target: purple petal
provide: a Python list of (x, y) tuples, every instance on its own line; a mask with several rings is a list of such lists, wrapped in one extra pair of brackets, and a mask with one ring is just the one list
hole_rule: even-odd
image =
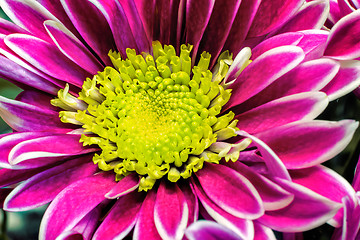
[(17, 25), (27, 30), (33, 34), (33, 35), (38, 37), (47, 41), (51, 41), (51, 40), (43, 26), (43, 22), (46, 20), (60, 21), (39, 3), (37, 1), (25, 0), (4, 0), (0, 2), (1, 7), (9, 18)]
[(167, 185), (165, 181), (162, 181), (158, 189), (154, 209), (154, 217), (155, 225), (157, 229), (160, 236), (164, 239), (182, 239), (186, 228), (189, 215), (189, 210), (184, 195), (180, 189), (177, 185), (172, 183)]
[(298, 46), (302, 48), (305, 54), (306, 55), (304, 60), (307, 61), (313, 60), (322, 57), (326, 46), (326, 43), (329, 33), (328, 31), (321, 30), (317, 30), (311, 29), (313, 30), (305, 30), (300, 32), (304, 34), (304, 36), (301, 40), (297, 45)]
[(28, 32), (24, 29), (18, 26), (12, 22), (9, 21), (2, 18), (0, 18), (0, 34), (4, 35), (8, 35), (14, 33), (23, 33), (28, 34)]
[(114, 39), (110, 28), (106, 20), (99, 10), (91, 3), (89, 1), (75, 0), (62, 0), (61, 2), (67, 14), (78, 31), (83, 38), (87, 43), (99, 56), (106, 65), (111, 65), (108, 53), (110, 49), (115, 50), (116, 48)]
[(319, 92), (308, 92), (304, 93), (301, 93), (288, 96), (269, 102), (251, 110), (236, 116), (235, 118), (239, 120), (237, 127), (252, 134), (293, 122), (303, 120), (311, 120), (317, 117), (325, 109), (328, 104), (328, 99), (326, 94)]
[(341, 208), (341, 204), (332, 201), (300, 185), (285, 180), (277, 179), (277, 183), (286, 190), (294, 194), (295, 198), (290, 205), (282, 209), (274, 211), (267, 211), (263, 216), (259, 218), (259, 221), (265, 225), (275, 230), (285, 232), (292, 232), (305, 231), (314, 228), (323, 224), (332, 217), (334, 216), (337, 211)]
[(183, 193), (186, 200), (187, 205), (189, 210), (188, 225), (188, 226), (194, 222), (198, 220), (199, 210), (199, 206), (197, 197), (195, 193), (195, 191), (192, 187), (192, 186), (187, 185), (183, 185), (181, 188), (182, 193)]
[(340, 122), (318, 121), (312, 121), (289, 124), (284, 126), (277, 127), (257, 134), (255, 136), (264, 141), (280, 158), (288, 169), (295, 169), (309, 167), (319, 164), (333, 157), (343, 150), (350, 141), (358, 125), (357, 122), (349, 120), (338, 121)]
[(284, 46), (269, 50), (256, 59), (247, 67), (244, 70), (234, 82), (228, 87), (232, 89), (232, 96), (224, 108), (228, 109), (237, 105), (243, 102), (249, 98), (257, 94), (267, 86), (286, 73), (298, 65), (303, 60), (304, 56), (303, 52), (300, 48), (292, 46)]
[(0, 169), (0, 187), (6, 187), (20, 182), (24, 180), (28, 179), (34, 175), (42, 171), (47, 168), (43, 168), (45, 167), (41, 168), (21, 170), (15, 169), (17, 170), (8, 169), (4, 168)]
[(159, 234), (155, 225), (154, 220), (154, 209), (156, 198), (156, 191), (154, 190), (150, 190), (147, 194), (146, 198), (143, 202), (142, 207), (139, 214), (138, 219), (136, 223), (133, 235), (133, 239), (136, 240), (146, 240), (151, 239), (156, 240), (160, 240), (162, 239)]
[(118, 198), (127, 194), (133, 191), (138, 188), (140, 181), (139, 177), (138, 176), (136, 172), (125, 177), (118, 182), (113, 189), (110, 190), (105, 196), (110, 199)]
[[(360, 207), (358, 204), (358, 202), (354, 203), (354, 201), (350, 199), (345, 197), (343, 201), (344, 201), (344, 213), (343, 226), (342, 238), (340, 239), (359, 239), (360, 213)], [(358, 198), (357, 201), (359, 201)]]
[(54, 97), (48, 94), (35, 90), (26, 90), (21, 92), (18, 96), (16, 96), (15, 100), (31, 105), (35, 106), (54, 111), (58, 111), (60, 109), (59, 108), (52, 105), (51, 101)]
[(356, 11), (353, 13), (348, 15), (340, 20), (331, 30), (328, 41), (326, 49), (324, 55), (337, 59), (344, 60), (348, 60), (356, 58), (360, 56), (360, 11)]
[(70, 156), (74, 156), (96, 151), (99, 149), (95, 148), (83, 147), (79, 141), (80, 139), (80, 135), (70, 134), (57, 134), (59, 135), (54, 135), (35, 138), (20, 142), (12, 148), (9, 154), (9, 163), (19, 168), (34, 168), (50, 164)]
[(196, 222), (189, 226), (189, 227), (186, 231), (186, 237), (190, 240), (201, 240), (199, 239), (216, 240), (224, 239), (231, 240), (239, 240), (244, 239), (237, 235), (229, 229), (212, 221), (206, 221), (202, 220)]
[(294, 15), (304, 2), (303, 0), (288, 0), (284, 2), (283, 0), (262, 0), (262, 1), (249, 31), (248, 37), (254, 37), (264, 35), (277, 28), (283, 24), (290, 19), (292, 15)]
[(118, 199), (100, 226), (99, 226), (92, 239), (97, 240), (103, 240), (122, 239), (127, 236), (134, 226), (135, 225), (140, 208), (143, 201), (143, 195), (137, 192), (133, 192)]
[(90, 73), (94, 75), (99, 71), (103, 70), (103, 66), (99, 63), (95, 56), (84, 46), (76, 36), (71, 33), (65, 26), (60, 23), (50, 20), (44, 21), (44, 25), (50, 36), (53, 40), (62, 53), (82, 68)]
[(279, 186), (265, 177), (257, 173), (250, 168), (240, 162), (234, 162), (229, 161), (226, 165), (230, 167), (240, 173), (249, 180), (258, 192), (263, 202), (264, 208), (266, 210), (274, 210), (282, 208), (288, 205), (293, 199), (292, 194), (283, 189)]
[(59, 193), (49, 206), (44, 215), (41, 223), (39, 237), (41, 239), (54, 239), (63, 232), (71, 229), (77, 225), (81, 220), (85, 216), (97, 206), (101, 202), (105, 199), (105, 194), (115, 185), (114, 174), (97, 174), (97, 175), (80, 180), (69, 186)]
[[(73, 62), (60, 52), (60, 50), (55, 46), (38, 38), (23, 34), (11, 34), (6, 37), (5, 40), (6, 45), (10, 48), (16, 53), (35, 67), (47, 74), (51, 76), (79, 87), (81, 87), (86, 77), (91, 77), (91, 75)], [(33, 51), (34, 48), (37, 51)]]
[[(225, 166), (206, 163), (203, 168), (195, 174), (199, 180), (201, 186), (204, 190), (207, 196), (224, 210), (229, 213), (239, 218), (252, 219), (256, 218), (262, 215), (264, 211), (261, 198), (256, 190), (249, 180), (239, 173)], [(239, 202), (245, 203), (239, 205)]]
[(254, 223), (255, 235), (254, 240), (276, 240), (276, 238), (272, 229), (267, 227), (262, 224), (257, 222), (258, 221), (254, 221)]
[(91, 162), (91, 155), (74, 160), (70, 160), (60, 165), (42, 172), (30, 178), (16, 187), (6, 199), (4, 208), (10, 211), (25, 211), (39, 207), (51, 201), (60, 192), (69, 185), (78, 180), (93, 174), (97, 171), (97, 166)]
[(321, 91), (324, 91), (328, 96), (330, 100), (334, 100), (345, 95), (358, 87), (360, 83), (360, 65), (359, 61), (340, 61), (340, 67), (339, 71), (332, 81), (324, 87)]

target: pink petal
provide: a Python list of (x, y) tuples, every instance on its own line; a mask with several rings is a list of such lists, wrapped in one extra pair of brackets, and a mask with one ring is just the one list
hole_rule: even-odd
[(350, 141), (359, 123), (349, 120), (344, 120), (339, 122), (319, 121), (313, 121), (289, 124), (287, 125), (278, 127), (256, 134), (257, 137), (265, 142), (280, 158), (288, 169), (295, 169), (309, 167), (319, 164), (333, 157), (343, 150)]
[(213, 240), (225, 239), (230, 240), (239, 240), (244, 239), (237, 235), (229, 229), (212, 221), (208, 221), (200, 220), (202, 221), (198, 221), (190, 226), (186, 231), (186, 237), (190, 240), (198, 240), (202, 239)]
[(111, 189), (106, 195), (105, 194), (106, 198), (113, 199), (118, 198), (127, 194), (133, 191), (138, 188), (140, 181), (140, 180), (136, 172), (125, 177), (118, 182), (113, 189)]
[(244, 70), (234, 82), (228, 87), (232, 89), (232, 96), (227, 104), (225, 105), (224, 110), (235, 106), (243, 102), (249, 98), (257, 94), (267, 86), (286, 73), (298, 65), (304, 59), (304, 54), (300, 48), (292, 46), (284, 46), (269, 50), (256, 59), (247, 67)]
[(135, 227), (133, 235), (133, 239), (136, 240), (146, 240), (151, 239), (156, 240), (160, 240), (162, 239), (159, 234), (155, 225), (154, 220), (154, 209), (156, 198), (156, 191), (154, 190), (150, 190), (147, 194), (146, 198), (143, 202)]
[[(203, 168), (195, 174), (199, 180), (201, 186), (204, 190), (207, 196), (225, 211), (239, 218), (252, 219), (256, 218), (262, 215), (264, 210), (261, 198), (256, 190), (249, 180), (239, 173), (225, 166), (206, 163)], [(245, 203), (240, 205), (239, 202)]]
[(198, 220), (199, 210), (199, 205), (197, 197), (195, 191), (192, 186), (193, 185), (183, 185), (181, 188), (182, 193), (183, 193), (186, 200), (187, 205), (189, 210), (188, 224), (186, 225), (188, 226), (194, 222), (195, 222)]
[(0, 187), (6, 187), (20, 182), (24, 180), (28, 179), (34, 175), (43, 171), (47, 168), (45, 167), (43, 167), (41, 168), (21, 170), (16, 170), (8, 169), (4, 168), (0, 169)]
[(249, 31), (248, 37), (254, 37), (264, 35), (277, 28), (283, 24), (288, 20), (289, 20), (291, 16), (295, 14), (298, 9), (300, 8), (304, 1), (302, 0), (289, 0), (285, 1), (279, 0), (262, 0), (262, 1)]
[(329, 33), (328, 31), (312, 29), (310, 30), (305, 30), (300, 32), (304, 34), (304, 36), (301, 40), (297, 45), (298, 46), (302, 48), (306, 56), (304, 61), (308, 61), (316, 59), (322, 57), (326, 46), (326, 43)]
[(91, 162), (91, 155), (74, 160), (70, 160), (60, 165), (42, 172), (30, 178), (16, 187), (6, 199), (4, 208), (10, 211), (25, 211), (39, 207), (51, 201), (60, 192), (69, 185), (78, 180), (86, 177), (95, 173), (98, 167)]
[(3, 18), (0, 18), (0, 34), (4, 35), (8, 35), (14, 33), (29, 33), (26, 30), (20, 27), (12, 22), (9, 21)]
[(254, 221), (254, 223), (255, 235), (254, 240), (276, 240), (276, 238), (272, 229), (265, 226), (257, 221)]
[(59, 193), (49, 206), (44, 215), (41, 223), (39, 237), (41, 239), (54, 239), (63, 232), (71, 229), (77, 225), (81, 220), (85, 216), (97, 206), (101, 202), (105, 199), (105, 194), (115, 185), (114, 174), (97, 174), (97, 175), (80, 180), (69, 186)]
[[(60, 52), (60, 50), (55, 46), (38, 38), (23, 34), (11, 34), (6, 37), (5, 40), (6, 45), (10, 48), (16, 53), (35, 67), (47, 74), (51, 76), (79, 87), (81, 87), (86, 77), (91, 77), (91, 75), (87, 72), (81, 68)], [(33, 51), (34, 48), (37, 51)]]
[(328, 100), (326, 94), (319, 92), (308, 92), (304, 93), (301, 93), (288, 96), (269, 102), (244, 113), (235, 116), (239, 121), (237, 125), (240, 129), (252, 134), (293, 122), (303, 120), (311, 120), (317, 117), (321, 113), (322, 113), (328, 104)]
[(157, 229), (160, 236), (164, 239), (176, 239), (181, 240), (183, 237), (186, 228), (189, 215), (189, 210), (184, 195), (180, 189), (177, 185), (172, 183), (168, 184), (164, 181), (162, 181), (158, 189), (154, 209), (154, 217), (155, 225)]
[(302, 186), (285, 180), (277, 179), (277, 183), (282, 187), (296, 196), (290, 205), (282, 209), (274, 211), (267, 211), (263, 216), (259, 218), (259, 222), (275, 230), (285, 232), (292, 232), (305, 231), (314, 228), (323, 224), (328, 220), (335, 215), (339, 208), (341, 208), (341, 204), (339, 204), (321, 196)]
[(348, 15), (343, 18), (331, 29), (326, 49), (324, 55), (337, 59), (344, 60), (348, 60), (356, 58), (360, 56), (360, 11), (356, 11)]
[(140, 208), (143, 201), (143, 195), (137, 192), (133, 192), (118, 199), (104, 220), (98, 228), (94, 235), (92, 239), (97, 240), (103, 240), (122, 239), (127, 236), (134, 226), (135, 225)]

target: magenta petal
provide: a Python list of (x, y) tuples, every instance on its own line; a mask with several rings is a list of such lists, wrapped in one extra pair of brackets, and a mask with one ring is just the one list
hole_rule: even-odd
[(177, 185), (172, 183), (167, 185), (165, 181), (162, 181), (158, 189), (154, 209), (154, 219), (155, 225), (160, 235), (163, 239), (173, 239), (182, 240), (187, 224), (189, 214), (189, 210), (184, 195), (180, 189)]
[(138, 188), (140, 181), (139, 177), (138, 177), (137, 173), (132, 173), (122, 179), (116, 184), (114, 188), (109, 191), (105, 196), (110, 199), (118, 198), (131, 192)]
[(154, 240), (162, 240), (162, 238), (160, 237), (154, 222), (154, 207), (156, 199), (156, 191), (154, 190), (150, 190), (147, 194), (146, 198), (143, 202), (135, 227), (133, 237), (134, 240), (147, 240), (151, 239)]
[[(86, 77), (90, 77), (91, 75), (77, 65), (63, 54), (61, 52), (56, 46), (42, 40), (38, 38), (23, 34), (11, 34), (6, 37), (5, 40), (6, 45), (25, 60), (32, 64), (35, 67), (47, 74), (60, 80), (65, 81), (79, 87), (81, 87)], [(33, 51), (34, 48), (37, 51)]]
[(257, 222), (258, 221), (254, 221), (254, 223), (255, 235), (254, 240), (276, 240), (276, 238), (272, 229), (267, 227), (262, 224)]
[(9, 163), (12, 165), (16, 165), (16, 167), (25, 168), (33, 168), (46, 165), (52, 163), (70, 156), (74, 156), (96, 151), (99, 149), (93, 148), (83, 147), (79, 141), (81, 136), (73, 134), (58, 134), (60, 135), (55, 135), (40, 137), (24, 141), (23, 141), (12, 148), (9, 154)]
[(305, 57), (305, 61), (313, 60), (322, 57), (326, 46), (326, 42), (328, 38), (329, 33), (328, 31), (311, 29), (312, 30), (305, 30), (300, 32), (304, 34), (304, 36), (301, 40), (297, 45), (298, 46), (302, 48), (306, 56)]
[(6, 187), (10, 185), (18, 183), (24, 180), (28, 179), (34, 175), (45, 170), (43, 169), (47, 169), (45, 168), (28, 169), (24, 170), (19, 170), (17, 169), (15, 170), (3, 168), (1, 169), (0, 170), (0, 187)]
[[(202, 187), (211, 200), (212, 200), (224, 210), (229, 213), (239, 218), (252, 219), (256, 218), (262, 215), (264, 211), (261, 198), (256, 190), (249, 180), (239, 173), (225, 166), (206, 163), (202, 169), (196, 173), (196, 175)], [(239, 205), (239, 202), (245, 203)]]
[(285, 232), (292, 232), (305, 231), (314, 228), (323, 224), (332, 217), (334, 216), (337, 211), (341, 208), (341, 204), (332, 201), (300, 185), (285, 180), (277, 179), (277, 183), (282, 187), (296, 196), (290, 205), (282, 209), (274, 211), (267, 211), (263, 216), (259, 218), (259, 221), (265, 225), (275, 230)]
[(198, 220), (199, 210), (199, 205), (197, 197), (194, 190), (192, 186), (186, 185), (185, 185), (181, 187), (181, 191), (182, 191), (186, 200), (188, 206), (189, 212), (188, 222), (188, 226), (194, 222)]
[(356, 11), (348, 15), (343, 18), (331, 29), (326, 49), (324, 55), (327, 56), (342, 60), (348, 60), (356, 58), (360, 56), (360, 11)]
[(44, 26), (55, 43), (62, 53), (85, 70), (94, 75), (99, 71), (103, 70), (103, 66), (99, 63), (95, 56), (81, 43), (79, 39), (77, 39), (75, 35), (68, 30), (65, 26), (60, 23), (50, 20), (44, 21)]
[(59, 193), (49, 206), (44, 215), (41, 223), (39, 237), (41, 239), (54, 239), (64, 231), (70, 230), (80, 222), (82, 218), (97, 206), (101, 202), (105, 199), (105, 194), (115, 185), (114, 174), (97, 174), (97, 175), (80, 180), (69, 186)]
[(293, 199), (293, 195), (282, 188), (278, 185), (271, 181), (267, 178), (257, 173), (250, 168), (240, 162), (234, 162), (229, 161), (226, 165), (230, 167), (245, 176), (251, 182), (258, 192), (263, 202), (264, 208), (266, 210), (274, 210), (282, 208), (288, 205)]
[(196, 222), (189, 226), (189, 227), (186, 231), (186, 237), (190, 240), (198, 240), (202, 239), (211, 240), (218, 240), (222, 239), (231, 240), (240, 240), (244, 239), (237, 235), (229, 229), (212, 221), (206, 221), (202, 220)]
[(4, 35), (8, 35), (14, 33), (29, 33), (24, 29), (23, 29), (12, 22), (9, 21), (4, 19), (5, 18), (0, 18), (0, 34)]
[(359, 61), (340, 61), (340, 67), (339, 71), (332, 81), (324, 87), (321, 91), (326, 92), (329, 97), (330, 100), (334, 100), (345, 95), (354, 90), (359, 86), (360, 82), (360, 65)]
[(343, 225), (342, 238), (340, 239), (359, 239), (360, 223), (360, 209), (359, 202), (358, 204), (359, 199), (356, 199), (357, 202), (355, 202), (351, 199), (350, 199), (346, 197), (343, 199), (344, 205), (344, 214)]
[(30, 178), (16, 187), (6, 199), (4, 207), (7, 211), (25, 211), (39, 207), (49, 202), (66, 187), (76, 181), (95, 173), (98, 167), (91, 162), (91, 156), (86, 156), (85, 158), (81, 158), (74, 160), (70, 160), (60, 165), (42, 172)]
[(141, 194), (137, 192), (133, 192), (118, 199), (104, 220), (98, 228), (94, 235), (92, 239), (97, 240), (104, 240), (123, 239), (131, 231), (134, 226), (136, 222), (137, 218), (143, 199)]
[(254, 19), (253, 23), (248, 33), (248, 37), (254, 37), (264, 35), (277, 28), (287, 21), (291, 16), (295, 14), (298, 9), (300, 8), (304, 1), (302, 0), (288, 0), (284, 2), (283, 0), (262, 0), (262, 1)]
[(280, 158), (288, 169), (296, 169), (314, 166), (323, 162), (333, 157), (343, 150), (350, 141), (358, 125), (357, 121), (345, 120), (337, 122), (322, 121), (312, 121), (289, 124), (287, 125), (278, 127), (256, 134), (257, 137), (265, 142)]
[(295, 94), (272, 101), (244, 113), (237, 115), (235, 118), (239, 120), (237, 125), (240, 129), (250, 133), (251, 134), (293, 122), (303, 120), (311, 120), (317, 117), (321, 113), (322, 113), (328, 104), (328, 99), (325, 93), (317, 92), (307, 92), (305, 93)]
[(46, 20), (50, 20), (59, 21), (56, 17), (52, 15), (49, 11), (36, 1), (28, 0), (4, 0), (0, 2), (0, 6), (11, 20), (17, 25), (27, 30), (36, 36), (45, 40), (50, 41), (51, 40), (43, 26), (43, 22)]
[(304, 53), (299, 47), (291, 46), (283, 46), (267, 51), (256, 59), (247, 67), (244, 70), (233, 83), (228, 86), (232, 89), (232, 96), (229, 101), (225, 106), (226, 109), (233, 107), (243, 102), (249, 98), (257, 94), (267, 86), (286, 73), (298, 65), (304, 59)]

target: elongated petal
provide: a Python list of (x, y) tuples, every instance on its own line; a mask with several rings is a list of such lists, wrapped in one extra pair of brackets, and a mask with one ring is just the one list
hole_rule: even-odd
[(330, 100), (334, 100), (347, 94), (355, 89), (359, 86), (360, 82), (360, 65), (359, 61), (340, 61), (340, 67), (339, 71), (332, 81), (324, 87), (321, 91), (323, 91), (328, 94)]
[[(86, 77), (91, 77), (91, 75), (87, 72), (81, 68), (60, 52), (60, 51), (56, 46), (46, 42), (38, 38), (23, 34), (11, 34), (5, 38), (5, 42), (7, 46), (24, 59), (43, 72), (48, 74), (51, 76), (79, 87), (81, 87)], [(33, 51), (34, 48), (37, 51)]]
[(40, 173), (30, 178), (15, 188), (7, 198), (4, 207), (9, 211), (25, 211), (39, 207), (49, 202), (56, 197), (56, 195), (62, 191), (66, 187), (76, 181), (95, 173), (98, 167), (91, 162), (91, 156), (87, 156), (87, 157), (74, 160), (70, 160), (65, 163)]
[[(206, 163), (203, 169), (197, 172), (196, 175), (200, 182), (201, 186), (209, 197), (211, 199), (219, 205), (225, 211), (239, 218), (251, 219), (256, 218), (262, 215), (264, 210), (263, 209), (261, 198), (256, 190), (249, 180), (239, 173), (229, 168), (222, 165), (215, 165), (208, 163)], [(238, 202), (243, 202), (244, 204), (239, 205)]]
[(37, 1), (25, 0), (5, 0), (0, 2), (0, 6), (13, 22), (19, 26), (27, 30), (36, 36), (48, 41), (52, 41), (51, 40), (43, 26), (43, 22), (46, 20), (60, 21), (39, 3)]
[(112, 199), (120, 197), (129, 193), (135, 190), (139, 185), (140, 180), (137, 174), (135, 173), (134, 173), (127, 176), (122, 179), (116, 184), (114, 188), (105, 195), (107, 198)]
[(349, 120), (338, 121), (340, 122), (318, 121), (312, 121), (300, 123), (295, 123), (281, 126), (255, 135), (269, 145), (280, 158), (288, 169), (295, 169), (313, 166), (321, 163), (333, 157), (343, 150), (350, 141), (359, 123)]
[(100, 226), (99, 226), (92, 239), (97, 240), (102, 240), (123, 239), (131, 231), (134, 226), (136, 222), (137, 218), (143, 199), (142, 194), (134, 192), (120, 198), (115, 204), (110, 211)]
[(319, 92), (308, 92), (288, 96), (270, 102), (234, 117), (239, 120), (237, 125), (240, 129), (250, 133), (251, 134), (262, 131), (293, 122), (303, 120), (311, 120), (317, 117), (321, 113), (322, 113), (328, 104), (328, 99), (326, 94)]
[(225, 106), (226, 109), (233, 107), (243, 102), (258, 93), (271, 83), (295, 67), (303, 60), (304, 56), (303, 52), (300, 48), (291, 46), (283, 46), (268, 51), (256, 59), (247, 67), (244, 70), (234, 82), (229, 86), (232, 90), (232, 96), (229, 101)]
[(82, 68), (94, 75), (99, 71), (103, 70), (103, 67), (98, 61), (92, 53), (81, 43), (79, 39), (77, 39), (75, 35), (68, 30), (65, 26), (60, 23), (50, 20), (44, 21), (44, 25), (50, 36), (56, 45), (65, 56), (66, 56)]
[(187, 205), (189, 210), (188, 225), (188, 226), (194, 222), (198, 220), (199, 210), (199, 205), (197, 197), (195, 192), (192, 186), (186, 185), (182, 186), (181, 185), (181, 190), (183, 193), (186, 200)]
[(265, 240), (263, 239), (272, 240), (276, 240), (275, 234), (274, 233), (271, 228), (265, 226), (257, 221), (254, 221), (254, 223), (255, 235), (254, 240)]
[(278, 179), (277, 183), (296, 196), (290, 205), (282, 209), (274, 211), (267, 211), (263, 216), (259, 218), (259, 221), (265, 225), (275, 230), (285, 232), (292, 232), (305, 231), (314, 228), (323, 224), (332, 217), (334, 216), (337, 211), (341, 208), (341, 204), (332, 201), (300, 185), (284, 180)]
[(105, 199), (104, 195), (115, 185), (114, 176), (113, 174), (97, 174), (97, 175), (80, 180), (65, 188), (51, 203), (46, 211), (42, 220), (40, 228), (39, 239), (55, 239), (62, 232), (73, 228), (77, 223), (100, 203)]
[(257, 173), (250, 168), (240, 162), (230, 162), (225, 165), (230, 167), (245, 176), (251, 182), (258, 192), (263, 202), (264, 208), (266, 210), (274, 210), (282, 208), (288, 205), (293, 199), (293, 195), (265, 177)]
[(283, 24), (300, 8), (304, 1), (302, 0), (289, 0), (285, 1), (279, 0), (262, 0), (259, 8), (257, 12), (254, 20), (248, 34), (248, 37), (254, 37), (264, 35), (275, 29), (279, 27)]
[(155, 225), (160, 235), (163, 239), (173, 239), (182, 240), (187, 224), (189, 212), (185, 197), (179, 187), (175, 184), (168, 184), (164, 181), (162, 181), (158, 189), (154, 209), (154, 219)]
[(60, 132), (64, 132), (68, 131), (65, 125), (61, 122), (57, 112), (47, 109), (24, 103), (14, 100), (8, 99), (4, 97), (0, 96), (0, 115), (9, 126), (18, 131), (45, 131)]
[(356, 11), (353, 13), (348, 15), (340, 20), (331, 30), (324, 55), (337, 59), (344, 60), (348, 60), (356, 58), (360, 56), (360, 11)]
[(20, 182), (24, 180), (28, 179), (36, 174), (41, 172), (45, 170), (47, 168), (43, 167), (41, 168), (20, 170), (16, 169), (17, 170), (3, 168), (1, 169), (0, 170), (0, 187), (6, 187)]
[(324, 53), (324, 51), (326, 47), (326, 42), (328, 38), (329, 33), (330, 32), (322, 30), (313, 29), (309, 30), (300, 31), (305, 35), (297, 45), (298, 46), (302, 48), (305, 54), (306, 55), (304, 60), (307, 61), (313, 60), (322, 57)]
[(70, 134), (58, 134), (60, 135), (55, 135), (40, 137), (23, 141), (12, 148), (9, 154), (9, 163), (18, 167), (27, 168), (33, 168), (49, 164), (71, 156), (84, 154), (98, 150), (97, 148), (87, 148), (82, 146), (82, 143), (79, 142), (80, 138), (80, 135)]
[(152, 190), (147, 193), (146, 199), (143, 202), (135, 227), (133, 237), (134, 240), (147, 240), (149, 239), (160, 240), (162, 239), (159, 234), (155, 225), (154, 220), (154, 209), (156, 198), (156, 194), (155, 190)]
[(223, 239), (232, 240), (239, 240), (244, 239), (237, 235), (229, 229), (212, 221), (206, 221), (202, 220), (195, 223), (190, 226), (186, 231), (186, 237), (190, 240), (198, 240), (202, 239), (213, 240)]
[(12, 22), (9, 21), (3, 18), (0, 18), (0, 34), (7, 35), (14, 33), (29, 33), (26, 30), (20, 27)]

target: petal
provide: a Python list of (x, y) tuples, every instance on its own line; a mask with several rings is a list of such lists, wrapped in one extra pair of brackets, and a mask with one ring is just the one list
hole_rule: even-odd
[(343, 96), (354, 90), (359, 86), (360, 82), (360, 62), (358, 61), (340, 61), (340, 67), (339, 71), (332, 81), (321, 90), (328, 94), (330, 100), (334, 100)]
[(61, 132), (65, 132), (69, 131), (66, 125), (61, 122), (57, 112), (44, 108), (13, 100), (0, 96), (0, 115), (9, 126), (17, 131), (44, 131)]
[(300, 32), (304, 34), (304, 36), (301, 40), (297, 45), (297, 46), (301, 47), (306, 55), (305, 60), (306, 61), (308, 61), (316, 59), (322, 57), (326, 46), (326, 42), (328, 38), (329, 33), (328, 31), (312, 29), (310, 30), (305, 30)]
[(199, 206), (197, 197), (193, 188), (191, 187), (193, 186), (186, 185), (182, 185), (181, 188), (182, 193), (183, 193), (186, 200), (187, 205), (189, 210), (188, 226), (194, 222), (198, 220), (199, 210)]
[(254, 240), (276, 240), (276, 238), (272, 229), (267, 227), (260, 223), (257, 222), (259, 221), (254, 221), (255, 236)]
[(186, 231), (186, 237), (190, 240), (197, 240), (201, 239), (214, 240), (224, 239), (231, 240), (239, 240), (244, 239), (237, 235), (229, 229), (212, 221), (210, 221), (200, 220), (193, 224), (189, 226), (189, 227)]
[(65, 56), (66, 56), (82, 68), (90, 73), (94, 75), (99, 71), (103, 70), (103, 67), (98, 61), (94, 55), (84, 46), (76, 36), (72, 33), (62, 24), (52, 20), (48, 20), (43, 23), (50, 36), (56, 45)]
[(20, 182), (24, 180), (28, 179), (34, 175), (42, 171), (47, 168), (42, 167), (44, 168), (29, 169), (23, 170), (16, 170), (8, 169), (4, 168), (0, 169), (0, 187), (6, 187)]
[(321, 196), (302, 186), (282, 179), (277, 179), (277, 183), (282, 187), (295, 195), (293, 202), (288, 206), (282, 209), (274, 211), (267, 211), (263, 216), (258, 219), (261, 223), (277, 231), (288, 232), (292, 232), (305, 231), (314, 228), (323, 224), (332, 217), (334, 216), (337, 211), (341, 208), (341, 204), (339, 204)]
[(68, 161), (60, 165), (42, 172), (30, 178), (16, 187), (6, 199), (4, 207), (8, 211), (25, 211), (39, 207), (51, 201), (60, 192), (69, 185), (78, 180), (86, 177), (95, 173), (98, 167), (91, 162), (91, 156), (87, 156), (85, 157)]
[(289, 124), (284, 126), (277, 127), (257, 134), (255, 136), (264, 141), (280, 158), (288, 169), (296, 169), (314, 166), (323, 162), (333, 157), (343, 150), (350, 141), (358, 125), (357, 122), (349, 120), (338, 121), (340, 122), (320, 121), (313, 121)]
[(249, 31), (248, 37), (254, 37), (264, 35), (277, 28), (283, 24), (288, 20), (289, 20), (292, 15), (294, 15), (304, 2), (303, 0), (288, 0), (284, 2), (283, 0), (262, 0), (262, 1)]
[[(195, 174), (199, 180), (201, 186), (204, 190), (207, 196), (225, 211), (239, 218), (252, 219), (256, 218), (262, 215), (264, 210), (261, 198), (256, 190), (249, 180), (239, 173), (225, 166), (206, 163), (202, 169)], [(239, 202), (245, 203), (239, 205)]]
[(154, 207), (156, 199), (156, 194), (155, 190), (150, 190), (147, 194), (147, 195), (142, 205), (135, 227), (133, 235), (133, 239), (136, 240), (150, 240), (148, 239), (157, 240), (161, 240), (162, 238), (160, 237), (155, 225), (154, 220)]
[(137, 192), (133, 192), (120, 198), (116, 202), (104, 220), (98, 228), (94, 235), (92, 239), (97, 240), (103, 240), (122, 239), (127, 236), (134, 226), (136, 222), (137, 218), (143, 199), (143, 195)]
[[(23, 34), (11, 34), (5, 38), (5, 42), (7, 46), (24, 59), (37, 68), (47, 74), (51, 76), (79, 87), (81, 87), (86, 77), (91, 77), (91, 75), (73, 62), (60, 52), (60, 51), (57, 47), (38, 38)], [(37, 51), (33, 51), (34, 48)]]
[(239, 161), (234, 163), (234, 162), (229, 161), (226, 165), (240, 173), (248, 179), (256, 189), (260, 196), (263, 202), (264, 208), (266, 210), (274, 210), (282, 208), (288, 205), (293, 199), (293, 195), (282, 188), (267, 178), (257, 173)]
[(326, 48), (324, 55), (337, 59), (342, 60), (348, 60), (356, 58), (360, 56), (360, 11), (356, 11), (348, 15), (343, 18), (331, 29)]
[(138, 188), (140, 181), (140, 180), (137, 174), (135, 173), (131, 174), (130, 174), (122, 179), (116, 184), (114, 188), (109, 191), (105, 196), (107, 197), (105, 198), (113, 199), (118, 198), (127, 194), (133, 191)]
[(301, 93), (288, 96), (269, 102), (251, 110), (235, 116), (235, 118), (240, 121), (237, 124), (238, 128), (252, 134), (296, 121), (307, 120), (311, 120), (315, 118), (324, 111), (328, 104), (328, 99), (326, 94), (319, 92), (308, 92), (304, 93)]
[(183, 237), (186, 228), (189, 215), (189, 211), (187, 203), (183, 193), (177, 185), (172, 183), (167, 185), (165, 181), (162, 181), (158, 189), (154, 209), (154, 222), (160, 236), (164, 239), (176, 239), (181, 240)]
[(73, 134), (58, 134), (60, 135), (55, 135), (40, 137), (23, 141), (12, 148), (9, 154), (9, 163), (19, 168), (33, 168), (46, 165), (60, 160), (70, 156), (74, 156), (96, 151), (99, 149), (93, 148), (83, 147), (79, 141), (81, 136)]
[(105, 18), (102, 14), (93, 4), (88, 1), (76, 0), (61, 0), (61, 4), (62, 4), (68, 16), (82, 37), (91, 48), (92, 48), (107, 66), (111, 65), (111, 62), (108, 56), (108, 53), (110, 49), (116, 50), (115, 42), (110, 28)]
[(284, 46), (269, 50), (256, 59), (248, 66), (244, 69), (237, 79), (228, 87), (232, 89), (232, 96), (227, 104), (224, 106), (224, 110), (235, 106), (243, 102), (258, 93), (274, 81), (298, 65), (304, 59), (304, 54), (300, 48), (292, 46)]
[(40, 227), (39, 239), (55, 239), (61, 232), (72, 229), (76, 224), (80, 222), (83, 217), (96, 207), (99, 203), (105, 199), (104, 195), (115, 185), (114, 176), (113, 174), (97, 174), (97, 175), (80, 180), (69, 186), (59, 193), (49, 206), (43, 217)]
[(14, 33), (29, 33), (26, 30), (18, 26), (12, 22), (9, 21), (3, 18), (0, 18), (0, 34), (4, 35), (8, 35)]

